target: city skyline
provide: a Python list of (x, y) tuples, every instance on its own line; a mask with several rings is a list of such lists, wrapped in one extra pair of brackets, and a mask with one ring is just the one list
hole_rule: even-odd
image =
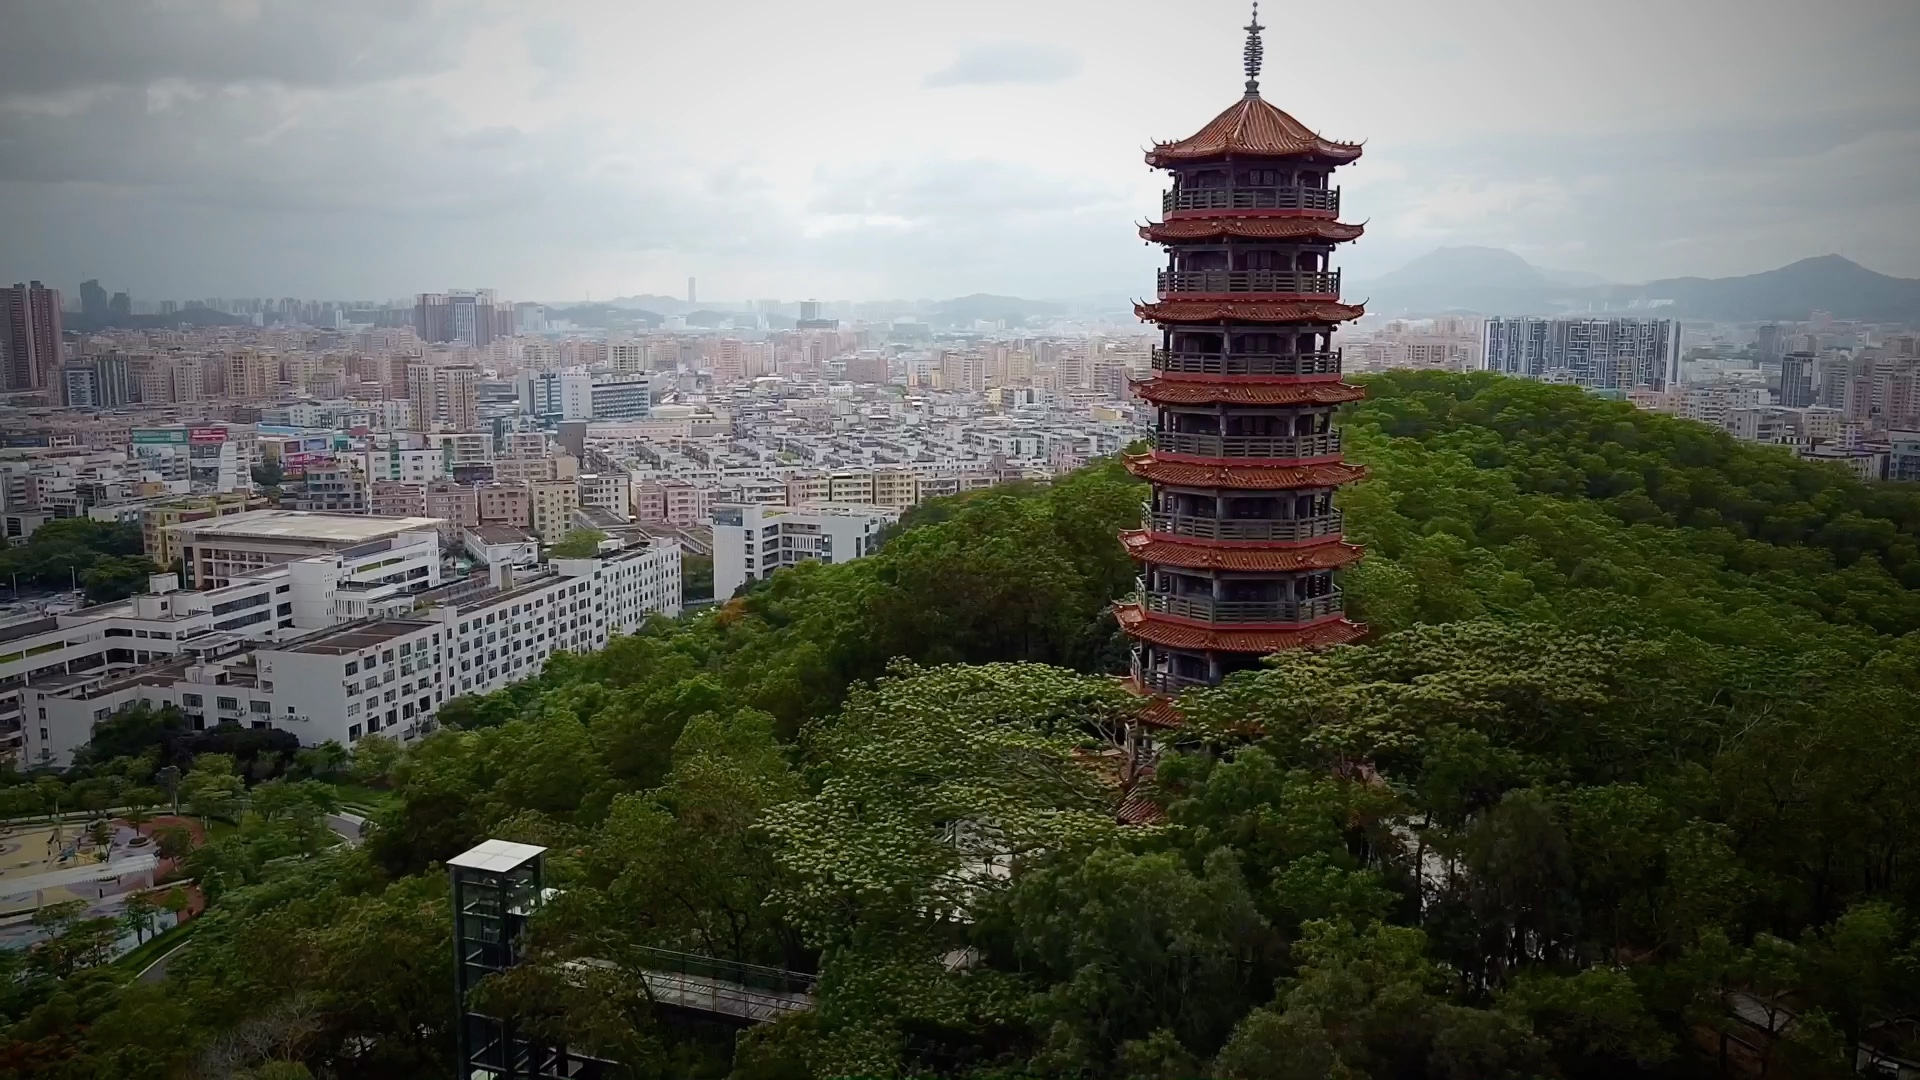
[[(154, 6), (81, 2), (19, 8), (0, 47), (2, 277), (71, 286), (86, 277), (151, 298), (211, 295), (402, 296), (442, 280), (486, 281), (513, 297), (554, 299), (679, 292), (690, 274), (713, 296), (949, 297), (984, 292), (1052, 298), (1130, 292), (1156, 258), (1123, 225), (1153, 216), (1160, 187), (1136, 158), (1142, 130), (1166, 138), (1236, 89), (1239, 0), (1168, 4), (974, 5), (967, 14), (848, 1), (802, 9), (747, 2), (723, 22), (660, 4), (553, 3), (530, 11), (489, 4), (175, 0)], [(1920, 19), (1912, 5), (1876, 0), (1825, 12), (1787, 2), (1617, 5), (1601, 23), (1580, 7), (1483, 2), (1441, 11), (1399, 0), (1371, 0), (1325, 18), (1271, 7), (1278, 42), (1304, 31), (1350, 40), (1334, 66), (1297, 67), (1276, 47), (1269, 96), (1337, 138), (1367, 134), (1371, 150), (1346, 186), (1378, 221), (1348, 263), (1357, 281), (1441, 245), (1506, 246), (1538, 264), (1621, 280), (1748, 273), (1833, 250), (1887, 273), (1920, 277), (1920, 239), (1884, 225), (1920, 211), (1910, 184), (1920, 118), (1904, 62)], [(1156, 58), (1186, 56), (1177, 76)]]

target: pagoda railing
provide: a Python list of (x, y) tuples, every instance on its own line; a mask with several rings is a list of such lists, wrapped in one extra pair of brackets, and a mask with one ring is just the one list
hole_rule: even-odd
[(1158, 291), (1161, 297), (1188, 293), (1211, 294), (1285, 294), (1338, 296), (1340, 289), (1340, 271), (1254, 270), (1209, 270), (1183, 271), (1163, 270), (1158, 273)]
[(1338, 510), (1322, 515), (1293, 519), (1224, 519), (1147, 511), (1144, 523), (1151, 531), (1210, 540), (1276, 541), (1301, 541), (1339, 535), (1343, 533), (1343, 514)]
[(1179, 693), (1190, 688), (1210, 686), (1210, 682), (1206, 677), (1182, 675), (1171, 671), (1152, 671), (1136, 666), (1133, 672), (1134, 679), (1144, 689), (1164, 693)]
[(1341, 350), (1284, 354), (1239, 354), (1176, 352), (1155, 348), (1151, 365), (1158, 371), (1188, 374), (1274, 376), (1303, 376), (1339, 374), (1341, 370)]
[(1283, 186), (1267, 188), (1204, 189), (1167, 190), (1163, 194), (1163, 214), (1187, 211), (1267, 209), (1326, 211), (1337, 215), (1340, 203), (1340, 190), (1297, 186)]
[(1218, 624), (1287, 623), (1303, 622), (1341, 613), (1344, 605), (1338, 588), (1328, 594), (1311, 598), (1252, 601), (1214, 599), (1206, 595), (1180, 595), (1143, 589), (1140, 594), (1145, 608), (1152, 612)]
[(1338, 430), (1308, 435), (1234, 436), (1158, 431), (1147, 432), (1147, 442), (1154, 448), (1164, 452), (1208, 457), (1278, 459), (1327, 457), (1341, 453), (1341, 434)]

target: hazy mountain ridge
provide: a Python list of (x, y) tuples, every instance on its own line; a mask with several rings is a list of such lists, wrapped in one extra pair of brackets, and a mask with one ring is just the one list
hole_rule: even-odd
[(1374, 280), (1346, 284), (1348, 296), (1366, 301), (1370, 312), (1391, 315), (1430, 315), (1452, 313), (1499, 315), (1645, 311), (1663, 315), (1721, 321), (1805, 320), (1817, 309), (1841, 319), (1898, 321), (1920, 319), (1920, 281), (1883, 275), (1835, 254), (1805, 259), (1774, 270), (1731, 278), (1670, 278), (1639, 284), (1582, 284), (1583, 273), (1542, 270), (1504, 248), (1440, 248)]

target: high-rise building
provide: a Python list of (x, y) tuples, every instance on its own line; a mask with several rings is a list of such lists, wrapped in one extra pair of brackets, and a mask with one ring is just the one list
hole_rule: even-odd
[[(422, 341), (429, 343), (459, 343), (482, 348), (492, 343), (499, 334), (501, 319), (496, 316), (496, 298), (492, 289), (450, 291), (446, 293), (417, 294), (415, 309), (415, 329)], [(512, 322), (510, 313), (506, 321), (510, 329)]]
[(229, 353), (226, 358), (224, 396), (246, 400), (260, 400), (273, 395), (279, 383), (279, 357), (252, 349), (243, 349)]
[(437, 427), (459, 431), (473, 431), (479, 428), (478, 399), (480, 372), (472, 365), (431, 365), (415, 359), (408, 367), (408, 396), (413, 412), (413, 421), (420, 431), (430, 431)]
[(61, 298), (57, 289), (46, 288), (39, 280), (0, 289), (0, 361), (4, 361), (5, 389), (17, 391), (59, 387), (63, 359)]
[(690, 307), (697, 304), (697, 300), (696, 281), (695, 277), (690, 275), (687, 280), (687, 302)]
[(90, 279), (81, 283), (80, 292), (84, 325), (93, 328), (103, 325), (107, 317), (108, 295), (97, 279)]
[(1362, 316), (1362, 307), (1340, 303), (1340, 274), (1329, 265), (1336, 245), (1359, 237), (1363, 227), (1339, 222), (1340, 192), (1331, 182), (1333, 170), (1360, 157), (1361, 146), (1326, 139), (1261, 97), (1258, 86), (1262, 47), (1257, 20), (1247, 27), (1245, 96), (1193, 136), (1149, 149), (1147, 163), (1173, 174), (1162, 201), (1163, 220), (1142, 227), (1141, 236), (1168, 249), (1155, 300), (1135, 307), (1140, 319), (1159, 325), (1163, 342), (1150, 361), (1153, 377), (1134, 388), (1157, 411), (1150, 452), (1125, 458), (1126, 469), (1153, 485), (1146, 520), (1122, 539), (1142, 568), (1138, 594), (1115, 608), (1121, 627), (1135, 642), (1134, 679), (1143, 692), (1211, 684), (1277, 650), (1351, 643), (1366, 629), (1346, 619), (1333, 572), (1360, 559), (1360, 549), (1343, 541), (1341, 514), (1331, 506), (1336, 488), (1364, 477), (1364, 469), (1343, 463), (1333, 413), (1365, 392), (1342, 381), (1339, 354), (1330, 343), (1337, 325)]
[(68, 408), (94, 408), (100, 405), (94, 365), (87, 363), (65, 364), (62, 373), (62, 401)]
[(1815, 357), (1808, 353), (1790, 353), (1781, 358), (1780, 393), (1780, 405), (1791, 408), (1804, 408), (1814, 404), (1815, 396), (1813, 376)]
[(1676, 384), (1680, 336), (1674, 320), (1626, 318), (1554, 318), (1520, 317), (1488, 319), (1485, 330), (1484, 361), (1487, 370), (1523, 377), (1567, 382), (1590, 389), (1666, 389)]
[(1761, 326), (1757, 332), (1755, 350), (1757, 363), (1762, 365), (1780, 362), (1785, 351), (1782, 334), (1778, 325), (1769, 323)]

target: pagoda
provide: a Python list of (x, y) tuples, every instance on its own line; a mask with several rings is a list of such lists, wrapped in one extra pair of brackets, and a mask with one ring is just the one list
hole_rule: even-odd
[(1159, 221), (1141, 227), (1141, 236), (1168, 251), (1154, 302), (1136, 304), (1138, 316), (1162, 329), (1150, 377), (1133, 388), (1157, 410), (1148, 453), (1126, 456), (1126, 468), (1152, 485), (1142, 528), (1121, 535), (1141, 570), (1137, 595), (1115, 607), (1121, 626), (1134, 642), (1133, 680), (1142, 692), (1165, 693), (1213, 683), (1275, 651), (1352, 642), (1366, 629), (1346, 618), (1334, 572), (1360, 559), (1361, 549), (1344, 541), (1334, 490), (1364, 477), (1364, 468), (1344, 463), (1333, 413), (1365, 391), (1342, 380), (1341, 358), (1331, 339), (1338, 324), (1362, 316), (1364, 308), (1340, 302), (1340, 273), (1330, 265), (1335, 246), (1361, 236), (1362, 226), (1342, 223), (1333, 170), (1360, 157), (1361, 146), (1325, 139), (1259, 95), (1262, 46), (1256, 6), (1245, 49), (1245, 95), (1188, 139), (1157, 144), (1145, 155), (1148, 164), (1172, 174)]

